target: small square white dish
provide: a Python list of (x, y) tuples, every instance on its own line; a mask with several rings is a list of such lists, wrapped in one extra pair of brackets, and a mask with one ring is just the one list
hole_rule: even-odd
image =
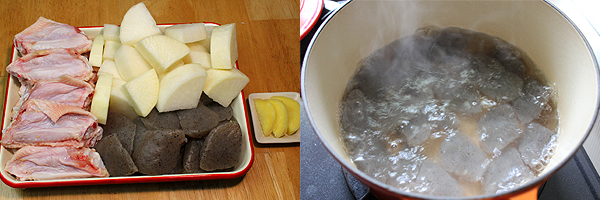
[(268, 137), (264, 136), (256, 110), (254, 103), (254, 99), (268, 99), (274, 96), (282, 96), (290, 98), (296, 100), (300, 105), (300, 109), (303, 110), (303, 104), (300, 97), (300, 94), (296, 92), (277, 92), (273, 93), (253, 93), (248, 96), (249, 105), (251, 112), (252, 124), (253, 122), (254, 135), (257, 141), (258, 142), (263, 144), (282, 143), (296, 143), (300, 142), (300, 129), (295, 134), (291, 135), (286, 135), (280, 138), (277, 138), (272, 135)]

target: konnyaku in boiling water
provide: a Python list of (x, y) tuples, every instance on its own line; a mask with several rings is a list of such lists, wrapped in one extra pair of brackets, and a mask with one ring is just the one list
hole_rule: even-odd
[(558, 124), (558, 116), (553, 98), (553, 91), (541, 72), (525, 53), (500, 38), (462, 28), (452, 27), (441, 29), (433, 25), (416, 30), (414, 34), (399, 39), (374, 52), (359, 63), (359, 70), (349, 82), (340, 106), (339, 117), (342, 140), (348, 153), (358, 169), (380, 181), (406, 191), (441, 196), (468, 196), (501, 192), (520, 185), (534, 178), (544, 169), (554, 149)]

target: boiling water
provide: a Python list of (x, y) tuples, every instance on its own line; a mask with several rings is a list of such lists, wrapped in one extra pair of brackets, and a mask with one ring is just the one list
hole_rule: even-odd
[(342, 140), (348, 153), (358, 169), (382, 182), (406, 191), (442, 196), (468, 196), (505, 191), (534, 178), (546, 165), (554, 148), (558, 123), (558, 115), (554, 106), (552, 89), (539, 70), (523, 52), (499, 38), (466, 29), (451, 27), (442, 29), (432, 26), (419, 29), (412, 35), (399, 39), (376, 51), (361, 61), (358, 72), (350, 81), (340, 106), (339, 118)]

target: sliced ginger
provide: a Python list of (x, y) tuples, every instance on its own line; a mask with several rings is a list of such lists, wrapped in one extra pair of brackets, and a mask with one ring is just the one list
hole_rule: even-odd
[(274, 106), (269, 102), (265, 100), (259, 99), (254, 99), (254, 102), (255, 106), (259, 119), (263, 133), (264, 136), (266, 137), (270, 136), (273, 130), (274, 122), (275, 124), (276, 112)]

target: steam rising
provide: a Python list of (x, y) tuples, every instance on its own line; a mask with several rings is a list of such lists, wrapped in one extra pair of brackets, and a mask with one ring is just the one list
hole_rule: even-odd
[[(366, 27), (375, 27), (368, 30), (372, 39), (370, 44), (366, 44), (361, 50), (362, 55), (367, 55), (371, 53), (373, 49), (378, 49), (387, 44), (393, 40), (413, 34), (414, 31), (426, 25), (439, 27), (456, 26), (487, 32), (494, 35), (502, 35), (505, 40), (514, 41), (516, 31), (504, 31), (496, 28), (499, 19), (505, 19), (514, 23), (520, 21), (518, 13), (525, 12), (524, 7), (525, 1), (496, 1), (492, 3), (475, 0), (447, 1), (398, 0), (377, 1), (369, 0), (359, 0), (363, 9), (358, 13), (353, 13), (354, 17), (359, 21), (371, 21), (377, 23), (372, 26), (366, 24)], [(443, 7), (447, 4), (452, 8), (462, 8), (458, 11), (452, 9), (445, 10), (434, 7)], [(376, 19), (378, 20), (359, 20), (364, 18)], [(360, 24), (355, 24), (358, 26), (364, 26)], [(480, 11), (485, 9), (485, 13)], [(458, 16), (457, 12), (462, 14)]]
[[(555, 128), (556, 113), (549, 98), (552, 91), (541, 74), (525, 54), (511, 44), (497, 37), (463, 28), (428, 26), (417, 29), (405, 28), (417, 25), (408, 23), (400, 23), (400, 31), (415, 30), (413, 34), (399, 33), (402, 37), (378, 49), (360, 61), (357, 73), (349, 83), (340, 108), (340, 126), (342, 130), (342, 139), (349, 154), (358, 168), (364, 172), (383, 182), (406, 191), (445, 196), (477, 195), (483, 192), (484, 183), (517, 185), (530, 179), (519, 179), (509, 183), (489, 181), (503, 178), (498, 175), (483, 174), (484, 167), (505, 148), (514, 148), (520, 140), (521, 128), (531, 121)], [(464, 144), (478, 144), (469, 149), (485, 147), (474, 165), (459, 165), (446, 163), (457, 159), (439, 160), (440, 144), (444, 141), (459, 141)], [(408, 10), (412, 12), (401, 13), (402, 17), (394, 20), (405, 19), (420, 15), (413, 12), (427, 12), (407, 2), (398, 12)], [(519, 118), (531, 112), (514, 111), (513, 107), (536, 108), (539, 112), (531, 116), (532, 120), (526, 121)], [(426, 180), (431, 174), (422, 171), (434, 172), (439, 178), (435, 184)], [(508, 123), (514, 134), (507, 137), (502, 130)], [(461, 159), (472, 159), (470, 154), (463, 154), (459, 151), (449, 155), (465, 156)], [(448, 139), (459, 136), (473, 141)], [(503, 110), (496, 112), (486, 112), (491, 107)], [(539, 117), (541, 112), (555, 117)], [(458, 180), (464, 187), (453, 184)], [(469, 173), (469, 178), (460, 176)], [(375, 34), (375, 38), (384, 36)], [(462, 167), (457, 169), (451, 166)]]

